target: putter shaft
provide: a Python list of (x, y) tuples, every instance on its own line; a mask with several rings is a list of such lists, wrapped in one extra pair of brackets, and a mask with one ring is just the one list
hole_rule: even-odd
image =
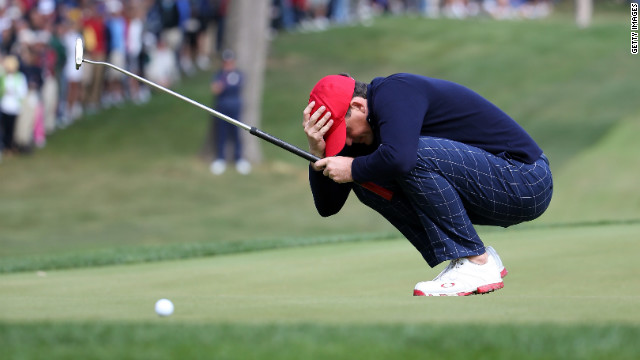
[(251, 126), (234, 119), (224, 114), (210, 108), (198, 102), (173, 91), (151, 81), (137, 75), (112, 64), (104, 62), (82, 59), (83, 62), (98, 65), (104, 65), (134, 78), (148, 85), (165, 92), (202, 109), (221, 119), (241, 128), (246, 131), (251, 131)]
[[(262, 131), (255, 127), (250, 126), (210, 108), (198, 102), (173, 91), (153, 82), (121, 68), (110, 63), (105, 62), (88, 60), (83, 58), (78, 53), (78, 47), (82, 48), (82, 44), (80, 41), (76, 49), (76, 68), (79, 69), (81, 62), (85, 62), (96, 65), (103, 65), (125, 74), (159, 90), (165, 92), (202, 109), (219, 118), (248, 132), (253, 135), (258, 137), (301, 157), (309, 161), (314, 162), (321, 159), (316, 156), (269, 134)], [(357, 183), (356, 184), (382, 197), (387, 200), (391, 200), (393, 196), (393, 192), (381, 186), (371, 182)]]

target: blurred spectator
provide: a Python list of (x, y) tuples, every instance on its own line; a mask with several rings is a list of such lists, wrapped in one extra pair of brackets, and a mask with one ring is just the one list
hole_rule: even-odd
[(81, 37), (79, 30), (81, 24), (72, 22), (71, 20), (66, 20), (61, 23), (59, 27), (60, 35), (65, 48), (65, 54), (66, 61), (62, 73), (62, 87), (65, 89), (62, 104), (62, 112), (58, 126), (64, 128), (83, 115), (81, 93), (82, 81), (84, 72), (89, 70), (84, 66), (76, 70), (75, 59), (75, 48), (76, 40)]
[(221, 53), (223, 46), (224, 35), (224, 31), (226, 24), (226, 17), (227, 17), (229, 2), (232, 0), (214, 0), (213, 12), (214, 16), (214, 21), (216, 24), (216, 39), (215, 46), (216, 52)]
[(445, 0), (444, 5), (442, 11), (445, 17), (457, 19), (463, 19), (472, 16), (476, 16), (479, 11), (479, 7), (476, 1), (462, 0)]
[(271, 25), (274, 30), (284, 30), (289, 31), (294, 29), (295, 25), (295, 16), (291, 0), (273, 0), (272, 4)]
[(337, 24), (347, 24), (351, 20), (350, 11), (350, 0), (331, 0), (329, 3), (330, 8), (329, 12), (331, 20)]
[(151, 46), (152, 49), (149, 54), (150, 60), (146, 70), (146, 74), (150, 80), (163, 86), (169, 88), (177, 81), (180, 79), (179, 71), (177, 62), (175, 52), (165, 44), (162, 38), (154, 39), (152, 35), (149, 36), (153, 41), (147, 40), (147, 42), (153, 44), (153, 42), (157, 41), (156, 45)]
[(195, 0), (196, 4), (194, 7), (194, 18), (197, 22), (196, 36), (195, 41), (195, 50), (192, 55), (195, 59), (197, 65), (200, 70), (205, 70), (209, 69), (210, 63), (210, 51), (211, 47), (208, 45), (212, 40), (209, 35), (209, 30), (212, 26), (215, 14), (215, 9), (211, 1), (212, 0)]
[(27, 78), (23, 73), (19, 71), (19, 63), (17, 57), (13, 55), (7, 55), (3, 61), (3, 65), (5, 74), (2, 83), (2, 98), (0, 102), (0, 126), (2, 129), (2, 141), (0, 145), (0, 150), (11, 151), (15, 150), (14, 141), (14, 135), (16, 120), (21, 111), (23, 100), (27, 97), (28, 87)]
[(200, 27), (199, 22), (196, 16), (195, 9), (190, 11), (191, 15), (184, 23), (183, 33), (184, 35), (184, 41), (181, 48), (181, 56), (180, 54), (181, 68), (185, 74), (191, 76), (196, 72), (196, 66), (198, 51), (198, 32)]
[(371, 3), (372, 7), (374, 8), (376, 12), (378, 12), (386, 14), (391, 12), (391, 7), (389, 1), (390, 0), (372, 0)]
[(36, 144), (40, 147), (44, 145), (43, 116), (42, 105), (37, 88), (31, 83), (26, 96), (21, 105), (20, 112), (16, 119), (14, 133), (14, 147), (21, 153), (30, 153)]
[[(95, 1), (84, 9), (83, 18), (83, 25), (84, 53), (86, 57), (96, 61), (106, 61), (106, 56), (107, 48), (106, 29), (99, 2)], [(84, 73), (86, 76), (83, 83), (85, 90), (86, 97), (84, 99), (87, 112), (94, 113), (100, 108), (104, 79), (105, 67), (101, 66), (91, 66)]]
[(50, 36), (47, 46), (47, 72), (45, 76), (45, 83), (43, 87), (43, 100), (45, 104), (45, 123), (47, 134), (52, 134), (58, 125), (58, 121), (61, 115), (61, 109), (59, 105), (62, 101), (63, 97), (63, 72), (67, 57), (63, 36), (63, 27), (61, 21), (57, 20), (50, 24), (49, 30)]
[[(123, 6), (121, 0), (109, 0), (105, 3), (108, 16), (105, 24), (109, 41), (108, 62), (120, 68), (126, 68), (126, 22), (123, 13)], [(125, 80), (125, 75), (117, 70), (109, 68), (106, 72), (106, 90), (102, 100), (105, 107), (116, 106), (121, 106), (124, 101), (124, 89), (123, 84)]]
[(322, 31), (326, 30), (329, 26), (328, 12), (329, 8), (329, 0), (308, 0), (309, 12), (311, 19), (304, 23), (303, 27), (304, 26), (308, 27), (311, 30)]
[(16, 32), (14, 22), (22, 16), (21, 10), (17, 6), (6, 4), (4, 6), (0, 6), (0, 52), (3, 54), (9, 54), (16, 40)]
[(421, 13), (427, 17), (432, 18), (438, 18), (440, 14), (440, 0), (422, 0), (421, 3)]
[(290, 0), (293, 11), (294, 17), (294, 21), (296, 24), (300, 24), (306, 19), (307, 15), (308, 7), (307, 0)]
[(178, 4), (178, 0), (156, 0), (155, 6), (160, 15), (161, 27), (158, 39), (158, 45), (162, 44), (163, 48), (170, 50), (177, 61), (180, 59), (180, 50), (182, 46), (183, 38), (183, 32), (181, 26), (181, 15), (180, 8)]
[[(146, 54), (144, 46), (144, 10), (141, 0), (132, 0), (126, 8), (126, 17), (128, 21), (126, 44), (126, 57), (127, 69), (134, 74), (144, 77), (144, 70)], [(137, 104), (146, 103), (150, 98), (150, 92), (147, 86), (142, 84), (137, 80), (133, 78), (129, 78), (129, 91), (132, 101)]]
[[(215, 98), (216, 104), (216, 109), (220, 112), (234, 119), (240, 121), (242, 102), (241, 96), (243, 81), (243, 75), (236, 67), (234, 53), (230, 50), (225, 50), (222, 55), (223, 64), (222, 69), (213, 76), (211, 84), (211, 90)], [(219, 175), (225, 172), (226, 168), (226, 146), (232, 142), (234, 151), (233, 155), (237, 171), (242, 174), (248, 174), (251, 170), (251, 166), (249, 162), (242, 157), (242, 145), (238, 128), (235, 126), (217, 118), (213, 118), (212, 129), (215, 129), (216, 155), (216, 159), (211, 163), (210, 170), (214, 175)]]
[(25, 35), (24, 44), (25, 46), (21, 48), (20, 55), (22, 59), (21, 72), (25, 75), (28, 86), (28, 90), (26, 96), (21, 104), (19, 113), (15, 121), (14, 137), (13, 142), (16, 149), (22, 153), (27, 153), (31, 151), (34, 144), (34, 139), (38, 141), (37, 145), (43, 145), (43, 117), (41, 96), (40, 96), (43, 83), (43, 68), (40, 59), (40, 54), (34, 45), (36, 35), (25, 30), (21, 34)]

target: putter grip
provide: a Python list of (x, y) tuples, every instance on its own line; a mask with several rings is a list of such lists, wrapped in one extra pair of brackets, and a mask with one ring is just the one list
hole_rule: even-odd
[[(255, 127), (251, 127), (249, 131), (252, 135), (256, 136), (305, 159), (311, 162), (315, 162), (321, 159), (320, 158), (295, 146), (290, 144)], [(378, 195), (387, 200), (391, 200), (393, 196), (393, 192), (381, 186), (371, 182), (364, 183), (355, 183), (358, 185)]]
[(297, 155), (311, 162), (315, 162), (321, 159), (303, 150), (280, 139), (260, 130), (255, 127), (252, 127), (249, 132), (253, 135), (258, 137), (271, 143), (292, 153)]

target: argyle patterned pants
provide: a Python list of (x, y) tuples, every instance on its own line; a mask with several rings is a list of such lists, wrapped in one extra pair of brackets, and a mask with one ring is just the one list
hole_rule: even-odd
[(551, 200), (553, 189), (552, 177), (547, 159), (544, 155), (531, 165), (493, 155), (481, 149), (450, 140), (431, 137), (421, 137), (419, 141), (418, 158), (415, 168), (403, 177), (379, 184), (395, 192), (392, 200), (388, 201), (373, 193), (360, 187), (354, 187), (354, 191), (361, 202), (377, 211), (399, 230), (416, 248), (431, 267), (447, 260), (483, 254), (484, 246), (473, 225), (493, 225), (506, 227), (539, 217), (547, 208)]

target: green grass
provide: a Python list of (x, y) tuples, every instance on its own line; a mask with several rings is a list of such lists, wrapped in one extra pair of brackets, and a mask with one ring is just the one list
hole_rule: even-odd
[(118, 264), (127, 264), (223, 255), (227, 254), (259, 251), (263, 250), (320, 244), (382, 240), (398, 236), (394, 233), (362, 233), (355, 235), (340, 235), (320, 237), (286, 238), (276, 238), (257, 241), (252, 240), (232, 242), (216, 241), (200, 243), (171, 244), (162, 246), (114, 247), (108, 249), (59, 254), (44, 254), (25, 256), (5, 257), (0, 265), (0, 273), (62, 269), (71, 268), (103, 266)]
[[(49, 137), (47, 147), (28, 157), (5, 158), (0, 166), (0, 347), (3, 359), (65, 358), (377, 358), (472, 357), (498, 359), (634, 359), (640, 357), (638, 306), (640, 302), (637, 260), (640, 217), (638, 128), (636, 58), (628, 54), (627, 12), (607, 10), (605, 16), (597, 16), (591, 29), (578, 30), (564, 15), (543, 21), (501, 22), (482, 20), (456, 21), (403, 18), (377, 19), (373, 27), (346, 27), (315, 34), (283, 34), (271, 44), (265, 87), (261, 129), (304, 148), (300, 115), (312, 85), (322, 75), (346, 71), (365, 81), (395, 72), (408, 71), (456, 81), (473, 88), (507, 111), (531, 133), (550, 157), (556, 191), (549, 211), (539, 220), (507, 230), (481, 228), (482, 239), (498, 248), (510, 272), (504, 289), (492, 295), (455, 299), (412, 298), (411, 289), (416, 282), (432, 278), (441, 268), (429, 269), (409, 243), (377, 215), (351, 199), (339, 216), (324, 219), (317, 216), (307, 187), (306, 162), (270, 145), (262, 145), (266, 160), (247, 178), (231, 173), (213, 178), (200, 154), (209, 124), (208, 115), (168, 95), (156, 94), (149, 106), (109, 110), (89, 117)], [(175, 90), (205, 104), (211, 100), (207, 90), (208, 73), (184, 82)], [(173, 299), (177, 310), (171, 318), (157, 318), (152, 304), (161, 297)]]
[(636, 197), (640, 177), (636, 170), (640, 168), (640, 144), (635, 137), (640, 131), (640, 112), (635, 115), (622, 120), (614, 127), (605, 133), (599, 141), (578, 156), (561, 171), (556, 173), (554, 202), (549, 210), (548, 216), (557, 221), (573, 219), (577, 213), (585, 221), (596, 221), (604, 218), (615, 219), (623, 219), (638, 218), (638, 209), (640, 209), (640, 198)]
[(110, 359), (328, 359), (419, 359), (436, 357), (454, 359), (471, 357), (481, 359), (636, 359), (639, 353), (637, 341), (640, 331), (638, 327), (622, 325), (612, 326), (587, 326), (581, 325), (561, 326), (539, 325), (387, 325), (374, 327), (354, 325), (334, 326), (272, 324), (254, 326), (239, 324), (199, 324), (195, 325), (138, 323), (65, 323), (59, 324), (38, 323), (34, 324), (0, 324), (0, 346), (9, 358), (49, 359), (57, 358)]
[[(109, 251), (113, 248), (132, 248), (219, 242), (269, 242), (275, 239), (356, 235), (366, 228), (368, 233), (390, 233), (394, 229), (354, 201), (350, 201), (339, 217), (318, 219), (308, 190), (305, 161), (268, 144), (262, 144), (267, 160), (248, 178), (230, 174), (213, 178), (199, 155), (209, 126), (207, 114), (166, 94), (157, 94), (148, 106), (111, 110), (89, 117), (50, 137), (47, 147), (29, 158), (5, 159), (0, 174), (0, 225), (2, 229), (0, 257), (37, 256), (43, 253), (67, 256), (81, 252)], [(411, 71), (457, 81), (472, 87), (502, 107), (528, 129), (550, 158), (558, 182), (557, 197), (561, 197), (565, 187), (573, 189), (576, 172), (600, 172), (601, 163), (581, 166), (565, 177), (564, 171), (624, 121), (632, 123), (639, 117), (633, 96), (638, 86), (633, 76), (635, 58), (626, 53), (626, 36), (620, 36), (619, 22), (599, 22), (590, 29), (578, 30), (572, 23), (556, 20), (537, 22), (450, 21), (409, 18), (379, 19), (374, 27), (342, 27), (318, 34), (283, 34), (272, 44), (265, 86), (262, 129), (304, 148), (300, 125), (301, 111), (310, 87), (320, 76), (345, 70), (366, 81), (375, 76), (400, 71)], [(588, 214), (589, 219), (640, 218), (640, 195), (634, 191), (625, 193), (626, 206), (611, 215), (565, 201), (552, 202), (562, 222), (581, 222)], [(208, 76), (198, 76), (183, 83), (175, 90), (205, 104), (211, 100), (207, 90)], [(606, 186), (606, 179), (581, 176), (580, 193), (572, 192), (572, 198), (590, 194), (586, 189)], [(619, 165), (629, 179), (638, 178), (638, 167)], [(634, 145), (633, 139), (625, 138), (619, 149)], [(541, 221), (554, 222), (555, 218), (544, 217)]]
[[(9, 274), (0, 277), (0, 321), (158, 321), (153, 311), (153, 303), (164, 296), (172, 300), (176, 307), (175, 315), (167, 320), (176, 322), (309, 323), (343, 324), (347, 323), (390, 324), (423, 323), (427, 324), (502, 323), (603, 324), (619, 323), (640, 325), (640, 313), (634, 310), (640, 303), (640, 280), (636, 279), (637, 267), (635, 256), (640, 248), (637, 242), (640, 223), (592, 226), (504, 230), (488, 233), (484, 241), (498, 248), (510, 273), (505, 280), (505, 288), (492, 295), (455, 299), (411, 297), (414, 284), (434, 277), (445, 264), (431, 270), (406, 240), (328, 244), (195, 259), (120, 266)], [(601, 259), (616, 259), (604, 266)]]
[[(476, 352), (479, 358), (631, 359), (640, 355), (640, 346), (633, 340), (640, 331), (640, 315), (636, 310), (640, 302), (640, 282), (636, 279), (639, 224), (610, 225), (494, 231), (485, 240), (499, 248), (510, 274), (505, 278), (505, 288), (494, 294), (463, 298), (418, 298), (410, 296), (414, 283), (431, 277), (441, 269), (429, 269), (405, 240), (333, 244), (160, 263), (2, 275), (0, 281), (0, 345), (6, 351), (30, 358), (76, 356), (94, 358), (173, 358), (177, 357), (270, 358), (417, 358), (425, 354), (457, 358)], [(162, 297), (170, 298), (177, 308), (170, 318), (159, 318), (153, 312), (153, 302)], [(602, 267), (602, 259), (616, 258), (615, 262)], [(607, 247), (601, 246), (603, 237), (608, 237)]]
[[(255, 242), (258, 248), (275, 239), (350, 235), (396, 231), (353, 199), (339, 216), (324, 220), (317, 217), (306, 180), (306, 162), (269, 144), (263, 144), (266, 160), (248, 178), (231, 174), (213, 178), (199, 155), (209, 124), (208, 114), (165, 94), (157, 94), (148, 106), (109, 110), (85, 119), (50, 137), (46, 148), (27, 158), (5, 159), (0, 174), (0, 229), (0, 257), (54, 255), (69, 256), (83, 252), (110, 252), (112, 248), (152, 248), (187, 243), (197, 247), (213, 242)], [(398, 71), (411, 71), (457, 81), (472, 87), (502, 107), (530, 131), (551, 159), (554, 174), (561, 180), (563, 171), (623, 121), (632, 122), (638, 117), (634, 96), (638, 85), (632, 75), (636, 59), (626, 53), (627, 36), (620, 36), (619, 22), (601, 22), (583, 31), (566, 21), (518, 22), (424, 20), (415, 18), (388, 18), (378, 20), (373, 27), (346, 27), (315, 34), (282, 34), (271, 46), (265, 86), (262, 129), (304, 148), (304, 138), (300, 126), (301, 112), (311, 85), (321, 76), (345, 70), (364, 80)], [(187, 80), (175, 90), (205, 104), (211, 101), (207, 88), (208, 75)], [(576, 206), (579, 212), (565, 206), (570, 202), (553, 202), (552, 207), (559, 207), (563, 222), (581, 221), (588, 209)], [(624, 218), (640, 219), (639, 194), (626, 192), (630, 205), (624, 208)], [(586, 178), (581, 190), (602, 186), (602, 179)], [(630, 179), (638, 177), (638, 168), (629, 166), (623, 169)], [(622, 215), (602, 213), (602, 219), (617, 220)], [(569, 177), (566, 186), (573, 187)]]
[[(589, 146), (620, 119), (636, 112), (634, 97), (637, 85), (631, 74), (638, 61), (628, 54), (628, 38), (621, 35), (620, 22), (599, 23), (588, 29), (579, 29), (571, 22), (550, 20), (546, 22), (497, 22), (478, 19), (469, 21), (427, 21), (420, 19), (395, 18), (380, 23), (376, 26), (355, 31), (349, 28), (303, 37), (286, 35), (274, 45), (270, 83), (283, 90), (265, 94), (267, 115), (275, 108), (285, 116), (269, 118), (269, 124), (291, 139), (299, 138), (298, 128), (279, 125), (299, 116), (300, 107), (291, 107), (292, 98), (303, 104), (309, 87), (321, 76), (345, 71), (364, 81), (396, 72), (413, 72), (452, 80), (466, 85), (487, 97), (511, 115), (529, 131), (553, 159), (555, 165), (562, 166), (583, 149)], [(292, 71), (303, 67), (306, 71), (298, 76), (280, 76), (283, 71)], [(353, 51), (341, 44), (359, 44)], [(317, 46), (321, 41), (332, 46)]]

